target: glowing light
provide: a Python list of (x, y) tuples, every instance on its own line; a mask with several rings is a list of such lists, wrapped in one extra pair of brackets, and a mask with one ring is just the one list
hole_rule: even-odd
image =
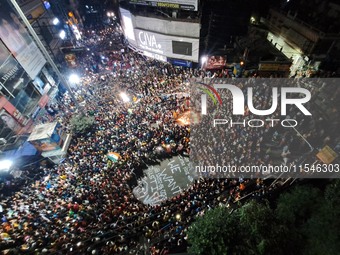
[(107, 16), (110, 17), (114, 17), (115, 16), (113, 12), (107, 12)]
[(60, 22), (58, 18), (54, 18), (52, 21), (53, 25), (58, 25)]
[(78, 75), (76, 74), (72, 74), (69, 76), (69, 80), (70, 82), (75, 84), (80, 82), (80, 79)]
[(122, 92), (121, 94), (120, 92), (121, 99), (122, 97), (123, 102), (125, 102), (125, 103), (130, 101), (130, 98), (125, 94), (127, 93)]
[(12, 161), (8, 160), (4, 160), (0, 161), (0, 171), (8, 171), (12, 165), (13, 163)]
[(63, 30), (61, 30), (59, 34), (59, 36), (61, 39), (65, 39), (66, 37), (66, 32)]
[(201, 59), (201, 64), (204, 65), (208, 59), (208, 57), (206, 56), (202, 56)]

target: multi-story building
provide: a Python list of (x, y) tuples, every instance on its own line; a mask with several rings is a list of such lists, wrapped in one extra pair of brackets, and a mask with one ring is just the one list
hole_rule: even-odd
[[(308, 76), (312, 72), (316, 71), (320, 68), (329, 71), (329, 70), (336, 71), (336, 66), (340, 59), (339, 46), (340, 48), (340, 26), (339, 22), (340, 14), (340, 5), (329, 1), (325, 1), (320, 4), (313, 4), (313, 2), (303, 3), (303, 1), (295, 1), (294, 5), (288, 5), (284, 8), (280, 10), (271, 9), (267, 18), (262, 20), (269, 30), (267, 38), (274, 46), (285, 54), (289, 58), (293, 61), (291, 72), (292, 75), (298, 72)], [(305, 4), (303, 9), (299, 7)]]
[[(21, 149), (27, 138), (27, 135), (31, 130), (37, 115), (44, 113), (46, 105), (53, 99), (58, 91), (58, 80), (51, 70), (47, 62), (45, 57), (33, 39), (10, 1), (1, 1), (0, 12), (1, 19), (0, 28), (0, 151), (4, 153), (5, 151)], [(49, 13), (49, 9), (46, 5), (46, 1), (37, 1), (18, 1), (22, 10), (35, 28), (39, 36), (50, 56), (56, 56), (55, 47), (58, 47), (58, 42), (53, 35), (54, 33), (48, 24), (53, 16)], [(15, 155), (20, 156), (20, 151)]]
[(198, 7), (198, 1), (182, 1), (179, 5), (178, 1), (169, 1), (165, 2), (151, 1), (126, 1), (126, 3), (120, 2), (120, 18), (125, 37), (129, 43), (129, 47), (148, 57), (157, 59), (161, 61), (167, 61), (176, 65), (190, 67), (195, 63), (199, 63), (199, 48), (200, 26)]

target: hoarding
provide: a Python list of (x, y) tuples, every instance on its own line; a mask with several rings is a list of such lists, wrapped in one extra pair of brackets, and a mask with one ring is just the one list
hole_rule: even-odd
[(28, 139), (28, 143), (29, 141), (38, 151), (42, 152), (51, 151), (55, 150), (60, 149), (63, 147), (64, 140), (63, 137), (64, 135), (61, 128), (60, 129), (60, 124), (56, 122), (52, 123), (41, 124), (36, 126), (35, 126), (31, 134)]
[(135, 36), (137, 43), (138, 48), (141, 50), (172, 58), (187, 60), (195, 62), (198, 62), (199, 38), (188, 38), (175, 36), (165, 35), (139, 29), (135, 29)]
[(0, 112), (0, 122), (4, 128), (8, 128), (14, 132), (14, 133), (18, 134), (20, 132), (21, 128), (21, 127), (18, 123), (8, 112), (3, 109), (1, 109)]
[(130, 3), (133, 4), (149, 6), (158, 7), (168, 8), (177, 9), (188, 10), (193, 11), (197, 11), (198, 9), (198, 1), (196, 0), (168, 0), (156, 1), (150, 0), (146, 1), (140, 0), (130, 0)]
[(199, 38), (200, 34), (200, 26), (199, 21), (194, 22), (191, 19), (189, 23), (183, 20), (178, 20), (174, 19), (170, 20), (158, 18), (148, 17), (142, 16), (136, 15), (138, 16), (132, 16), (132, 21), (134, 25), (134, 28), (139, 29), (150, 31), (157, 33), (168, 35), (172, 35), (176, 36), (185, 37)]
[(47, 80), (51, 85), (51, 86), (55, 86), (56, 85), (56, 81), (54, 79), (50, 74), (48, 70), (47, 70), (45, 66), (42, 70), (42, 72), (46, 78)]
[(46, 62), (44, 57), (33, 40), (31, 38), (29, 34), (26, 29), (18, 18), (16, 13), (6, 1), (0, 1), (0, 38), (11, 52), (16, 59), (22, 66), (27, 73), (33, 80), (40, 71)]
[(19, 124), (23, 126), (24, 126), (28, 123), (29, 119), (26, 117), (22, 115), (23, 114), (3, 96), (1, 97), (0, 98), (0, 110), (5, 110), (7, 114), (8, 114)]
[(20, 91), (22, 89), (26, 86), (30, 79), (30, 78), (23, 68), (10, 53), (4, 45), (4, 44), (0, 42), (0, 91), (8, 97), (15, 98)]
[(133, 24), (132, 17), (131, 13), (129, 11), (122, 8), (120, 8), (122, 23), (123, 32), (125, 36), (130, 43), (135, 46), (136, 45), (135, 40), (134, 28)]
[(291, 63), (281, 62), (277, 63), (271, 62), (260, 62), (258, 70), (261, 71), (275, 71), (288, 72), (290, 71)]
[(226, 58), (222, 56), (209, 56), (206, 61), (203, 65), (203, 69), (207, 70), (222, 69), (226, 67)]

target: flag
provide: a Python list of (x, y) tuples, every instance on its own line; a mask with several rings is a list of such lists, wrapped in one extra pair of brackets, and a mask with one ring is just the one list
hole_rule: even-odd
[(107, 155), (108, 159), (109, 159), (114, 162), (116, 162), (122, 157), (117, 153), (113, 152), (109, 152)]

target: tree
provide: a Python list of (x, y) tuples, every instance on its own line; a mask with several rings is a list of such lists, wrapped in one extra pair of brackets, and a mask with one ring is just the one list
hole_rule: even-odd
[(306, 225), (306, 234), (308, 242), (304, 254), (309, 255), (316, 255), (320, 254), (329, 255), (335, 255), (339, 254), (340, 248), (340, 237), (339, 233), (340, 225), (340, 180), (337, 179), (327, 186), (325, 192), (325, 196), (321, 203), (319, 207), (312, 216), (309, 220)]
[(290, 192), (285, 193), (280, 196), (277, 204), (276, 213), (277, 217), (285, 224), (290, 225), (295, 225), (299, 226), (306, 222), (313, 212), (317, 209), (318, 205), (318, 201), (322, 200), (322, 196), (320, 191), (316, 188), (311, 187), (307, 186), (297, 186)]
[(234, 254), (234, 251), (242, 244), (242, 239), (238, 231), (239, 219), (232, 211), (225, 207), (217, 207), (217, 208), (207, 211), (203, 217), (198, 217), (188, 231), (188, 241), (190, 245), (189, 252), (198, 255), (202, 254), (219, 255), (225, 255)]
[(266, 204), (262, 204), (252, 201), (237, 209), (232, 212), (228, 209), (224, 207), (216, 208), (207, 212), (203, 217), (199, 218), (191, 227), (188, 232), (188, 240), (191, 245), (189, 251), (194, 254), (237, 254), (241, 255), (274, 254), (286, 254), (280, 251), (280, 244), (287, 233), (277, 225), (272, 209)]
[(225, 207), (216, 208), (206, 212), (204, 216), (197, 219), (188, 230), (188, 240), (190, 245), (189, 252), (196, 254), (248, 255), (269, 254), (281, 255), (286, 254), (319, 255), (335, 255), (339, 254), (340, 248), (340, 235), (338, 234), (340, 227), (340, 180), (336, 180), (327, 186), (323, 194), (318, 188), (306, 186), (297, 186), (288, 192), (282, 194), (277, 201), (277, 205), (275, 209), (271, 209), (267, 203), (258, 203), (254, 201), (250, 201), (239, 208), (232, 211)]
[(281, 226), (286, 227), (289, 232), (285, 239), (285, 247), (289, 250), (294, 251), (294, 254), (298, 254), (302, 252), (306, 248), (307, 244), (306, 228), (306, 223), (310, 218), (314, 212), (318, 209), (320, 201), (323, 199), (321, 193), (318, 189), (312, 187), (306, 186), (295, 186), (290, 192), (284, 193), (279, 197), (276, 210), (275, 211), (276, 219), (280, 222)]
[(73, 132), (78, 133), (83, 133), (87, 131), (93, 126), (94, 122), (95, 122), (94, 117), (90, 116), (82, 115), (77, 115), (73, 117), (72, 118), (70, 121), (71, 129), (72, 127)]
[(289, 231), (286, 227), (282, 226), (277, 220), (272, 210), (267, 203), (261, 204), (253, 200), (243, 205), (239, 210), (240, 223), (241, 231), (244, 235), (244, 244), (246, 244), (248, 248), (248, 252), (245, 254), (286, 254), (286, 251), (282, 251), (282, 247), (285, 242), (285, 238)]

